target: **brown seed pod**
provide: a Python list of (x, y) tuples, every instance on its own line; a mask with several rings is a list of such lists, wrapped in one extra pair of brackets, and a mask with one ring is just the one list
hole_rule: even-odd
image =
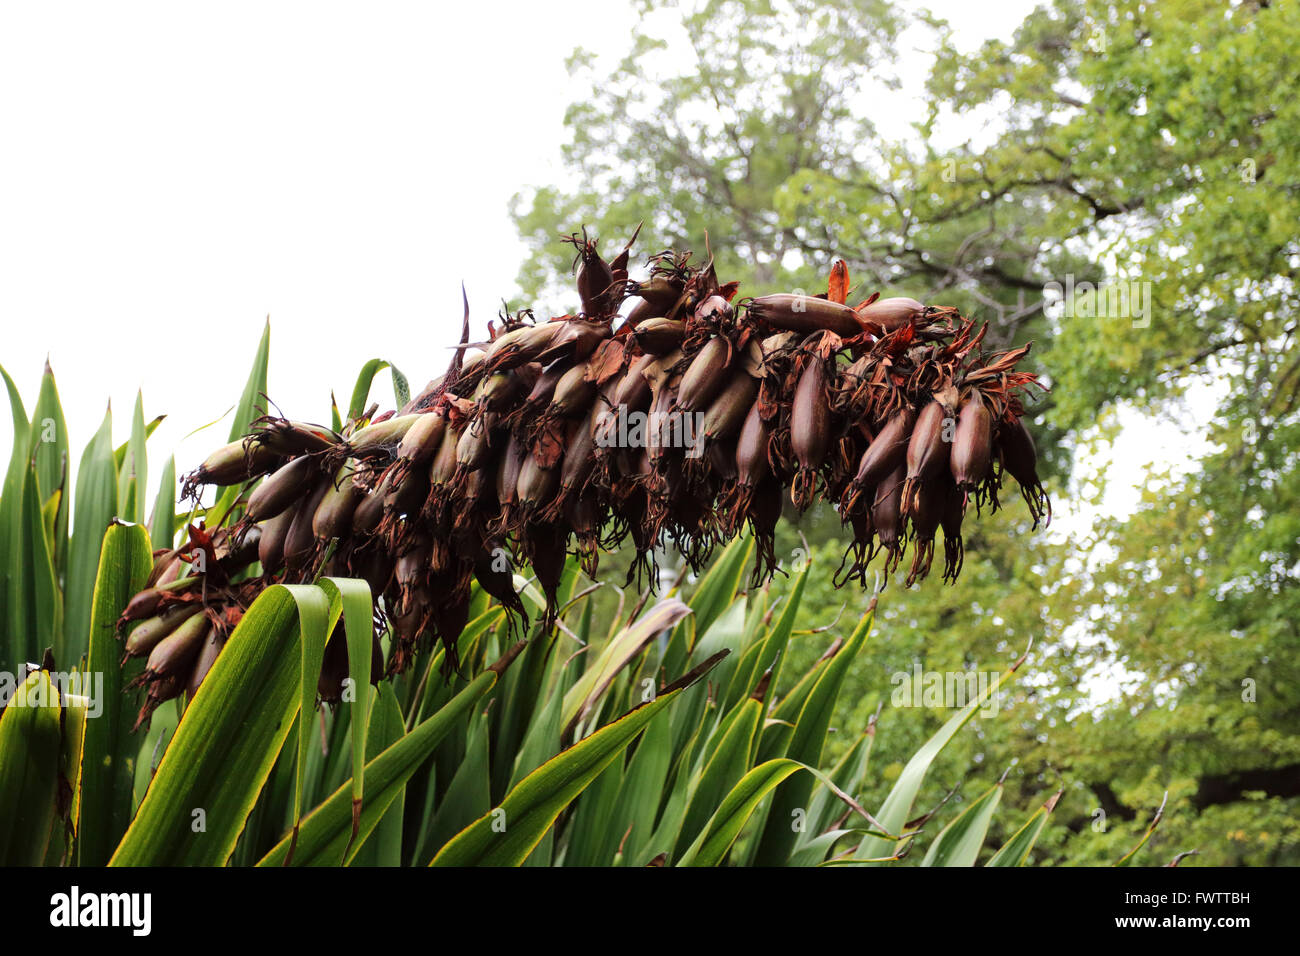
[(977, 490), (989, 475), (992, 457), (992, 414), (979, 389), (973, 389), (960, 409), (951, 450), (950, 470), (958, 488), (967, 493)]
[(858, 470), (846, 493), (844, 507), (846, 511), (853, 511), (863, 495), (870, 497), (879, 482), (901, 465), (905, 464), (910, 437), (917, 418), (916, 410), (911, 406), (906, 406), (894, 414), (867, 447), (860, 460)]
[(194, 696), (210, 671), (224, 645), (225, 639), (213, 628), (202, 643), (186, 685), (186, 692), (189, 700), (193, 700)]
[(1002, 466), (1020, 485), (1022, 496), (1029, 508), (1036, 528), (1040, 522), (1051, 523), (1051, 502), (1037, 474), (1036, 468), (1037, 458), (1033, 439), (1020, 418), (1009, 414), (1000, 423), (997, 438), (997, 449)]
[(754, 298), (747, 307), (749, 316), (774, 328), (807, 334), (819, 331), (831, 331), (843, 338), (851, 338), (862, 333), (865, 328), (852, 307), (812, 296), (781, 293)]
[(799, 468), (791, 487), (791, 500), (801, 512), (811, 503), (816, 484), (817, 474), (825, 460), (830, 442), (830, 414), (825, 363), (814, 355), (801, 373), (796, 388), (791, 410), (790, 440)]
[(707, 341), (694, 356), (682, 377), (677, 396), (677, 407), (679, 411), (691, 412), (705, 408), (716, 397), (728, 380), (726, 373), (731, 363), (733, 352), (731, 344), (724, 336), (715, 336)]
[(646, 307), (654, 310), (655, 314), (666, 315), (677, 305), (685, 290), (685, 284), (677, 277), (665, 275), (655, 275), (644, 282), (628, 282), (627, 287), (627, 296), (641, 298)]
[(869, 304), (859, 306), (855, 311), (860, 321), (878, 325), (886, 332), (892, 332), (905, 325), (923, 312), (924, 306), (917, 300), (906, 297), (881, 298)]
[(491, 449), (486, 419), (481, 414), (475, 416), (462, 430), (455, 449), (457, 470), (461, 474), (477, 471), (489, 461)]
[(903, 553), (902, 520), (901, 508), (907, 471), (905, 466), (900, 466), (878, 485), (871, 509), (871, 522), (877, 536), (878, 548), (873, 548), (873, 555), (877, 549), (887, 552), (886, 572), (892, 573)]
[(499, 504), (505, 509), (518, 501), (517, 489), (520, 471), (528, 454), (526, 445), (513, 434), (508, 441), (505, 449), (498, 462), (496, 476), (496, 491)]
[(383, 518), (385, 501), (391, 488), (387, 476), (380, 484), (365, 495), (358, 503), (353, 513), (351, 530), (354, 536), (370, 535), (377, 530)]
[(945, 500), (940, 522), (944, 537), (945, 561), (943, 580), (955, 584), (964, 563), (964, 546), (961, 530), (965, 509), (965, 495), (956, 488), (952, 486)]
[(934, 476), (920, 483), (917, 489), (915, 505), (909, 518), (914, 544), (913, 561), (904, 586), (910, 587), (928, 575), (934, 556), (934, 538), (950, 498), (955, 490), (954, 482), (948, 472), (942, 470)]
[(177, 697), (184, 691), (186, 682), (184, 678), (177, 675), (162, 677), (146, 682), (146, 699), (142, 706), (132, 727), (132, 733), (142, 726), (147, 726), (152, 712), (163, 703)]
[(915, 505), (916, 489), (920, 482), (948, 469), (951, 454), (953, 433), (955, 427), (950, 408), (937, 399), (926, 404), (919, 413), (908, 444), (906, 457), (907, 477), (903, 493), (903, 514), (910, 514)]
[(312, 518), (312, 532), (318, 541), (325, 542), (332, 538), (345, 536), (350, 528), (352, 517), (358, 505), (365, 498), (365, 491), (354, 480), (357, 461), (348, 458), (340, 467), (334, 478), (328, 485)]
[(625, 407), (629, 410), (643, 410), (649, 405), (651, 398), (650, 386), (644, 375), (645, 370), (654, 357), (650, 355), (645, 355), (634, 360), (621, 378), (613, 395), (613, 405)]
[(505, 548), (497, 543), (478, 552), (474, 564), (474, 576), (484, 591), (494, 598), (513, 615), (522, 621), (523, 627), (527, 627), (528, 615), (525, 607), (514, 587), (511, 557)]
[(517, 499), (521, 508), (528, 512), (539, 508), (547, 503), (557, 487), (559, 479), (559, 469), (542, 467), (534, 454), (526, 454), (521, 464), (517, 485)]
[(345, 682), (350, 673), (346, 633), (341, 620), (335, 627), (325, 646), (321, 670), (318, 680), (317, 693), (323, 703), (336, 703), (341, 700), (345, 686)]
[(611, 326), (607, 320), (591, 321), (578, 318), (570, 318), (562, 323), (562, 328), (556, 333), (549, 348), (538, 356), (538, 361), (545, 364), (561, 358), (583, 361), (589, 358), (599, 345), (611, 336)]
[(636, 325), (633, 332), (637, 344), (644, 353), (651, 355), (665, 355), (681, 347), (686, 335), (686, 322), (679, 320), (675, 320), (662, 317), (654, 317), (643, 320)]
[(292, 460), (264, 479), (250, 495), (246, 510), (247, 521), (258, 522), (274, 517), (293, 505), (300, 502), (313, 486), (320, 474), (320, 468), (316, 459), (304, 456)]
[(426, 464), (437, 453), (447, 422), (447, 412), (443, 407), (432, 411), (421, 413), (416, 421), (408, 430), (397, 447), (395, 460), (384, 470), (383, 479), (401, 486), (413, 469)]
[(129, 601), (119, 617), (116, 628), (119, 635), (128, 623), (145, 619), (154, 615), (167, 592), (160, 588), (152, 587), (143, 590), (134, 595)]
[(734, 321), (735, 309), (723, 295), (713, 294), (702, 299), (695, 309), (695, 317), (697, 321), (707, 323), (714, 326), (726, 325)]
[(333, 447), (337, 439), (333, 432), (321, 426), (278, 418), (268, 417), (256, 422), (250, 434), (244, 441), (251, 447), (261, 447), (277, 455), (291, 457), (327, 451)]
[(264, 574), (273, 574), (281, 569), (283, 563), (284, 543), (294, 516), (294, 509), (287, 509), (278, 515), (262, 523), (262, 533), (259, 539), (258, 555)]
[(550, 416), (569, 417), (587, 411), (590, 407), (597, 388), (596, 383), (586, 379), (587, 366), (585, 362), (578, 362), (561, 376), (557, 383), (547, 411)]
[(520, 395), (525, 395), (536, 386), (542, 374), (541, 365), (535, 362), (530, 362), (507, 371), (498, 372), (483, 379), (475, 391), (475, 401), (481, 410), (497, 413), (507, 412), (516, 404)]
[(493, 372), (517, 367), (534, 361), (549, 348), (562, 323), (548, 322), (537, 325), (527, 325), (502, 334), (492, 341), (487, 348), (483, 361), (484, 368)]
[(602, 317), (609, 314), (617, 307), (621, 294), (622, 283), (616, 283), (613, 268), (600, 255), (595, 241), (588, 238), (584, 227), (583, 233), (569, 236), (564, 240), (571, 243), (578, 249), (576, 281), (584, 315)]
[(313, 531), (313, 518), (325, 496), (332, 486), (334, 479), (326, 477), (317, 484), (308, 497), (304, 498), (294, 511), (293, 518), (285, 535), (283, 557), (286, 567), (291, 574), (296, 574), (306, 568), (316, 550), (316, 537)]
[(742, 369), (733, 373), (727, 385), (709, 406), (702, 423), (702, 438), (707, 445), (730, 437), (739, 431), (755, 404), (759, 386), (758, 380)]

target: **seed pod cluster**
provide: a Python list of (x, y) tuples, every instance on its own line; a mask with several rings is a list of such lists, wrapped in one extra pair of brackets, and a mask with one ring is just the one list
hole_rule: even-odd
[[(543, 625), (553, 622), (562, 570), (570, 553), (593, 578), (602, 552), (630, 543), (636, 552), (629, 578), (655, 577), (655, 556), (670, 544), (698, 571), (718, 546), (748, 529), (757, 543), (756, 583), (775, 571), (774, 534), (785, 504), (799, 512), (822, 500), (838, 511), (853, 540), (836, 581), (866, 580), (866, 567), (879, 554), (891, 573), (912, 547), (908, 586), (927, 577), (942, 533), (944, 578), (955, 582), (964, 556), (960, 525), (971, 510), (996, 509), (1004, 475), (1016, 478), (1036, 524), (1050, 515), (1020, 401), (1037, 379), (1015, 368), (1029, 347), (987, 356), (980, 348), (984, 330), (955, 311), (896, 296), (847, 305), (848, 269), (836, 262), (826, 295), (781, 294), (739, 299), (737, 283), (719, 283), (711, 260), (695, 268), (686, 252), (652, 256), (645, 281), (628, 278), (629, 245), (608, 263), (585, 232), (573, 235), (580, 307), (575, 314), (539, 322), (527, 310), (489, 324), (489, 341), (469, 343), (468, 321), (451, 368), (399, 411), (350, 421), (340, 432), (278, 419), (262, 418), (245, 440), (216, 451), (185, 483), (192, 498), (206, 485), (241, 485), (240, 505), (218, 530), (195, 528), (180, 555), (193, 565), (179, 584), (162, 583), (179, 553), (165, 552), (151, 588), (135, 597), (122, 616), (130, 655), (164, 650), (145, 672), (151, 698), (196, 688), (242, 613), (268, 584), (309, 582), (322, 574), (362, 577), (372, 586), (376, 622), (391, 633), (389, 657), (372, 674), (402, 672), (421, 650), (440, 643), (448, 669), (457, 669), (457, 641), (467, 620), (474, 581), (507, 610), (512, 627), (529, 625), (514, 575), (528, 566), (547, 602)], [(320, 695), (332, 700), (348, 667), (337, 638), (331, 641)], [(206, 547), (213, 561), (200, 568), (191, 562)]]

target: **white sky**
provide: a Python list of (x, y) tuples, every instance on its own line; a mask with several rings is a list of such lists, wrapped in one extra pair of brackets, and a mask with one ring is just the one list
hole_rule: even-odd
[[(112, 399), (116, 441), (126, 440), (135, 391), (143, 388), (146, 416), (170, 415), (150, 443), (150, 485), (173, 449), (182, 474), (224, 440), (228, 422), (182, 441), (191, 430), (222, 415), (238, 399), (265, 316), (272, 317), (270, 395), (292, 417), (328, 422), (330, 389), (345, 407), (358, 369), (370, 357), (390, 358), (407, 374), (415, 391), (443, 369), (459, 326), (462, 279), (479, 324), (517, 291), (513, 282), (523, 251), (508, 214), (509, 198), (524, 187), (561, 181), (562, 113), (575, 95), (563, 62), (576, 45), (620, 55), (635, 15), (621, 2), (481, 3), (467, 4), (229, 3), (213, 7), (160, 3), (5, 4), (0, 12), (0, 362), (15, 379), (30, 410), (47, 353), (55, 370), (71, 435), (74, 464)], [(934, 2), (970, 48), (989, 35), (1008, 37), (1033, 3)], [(916, 114), (905, 97), (875, 103), (881, 128), (901, 131)], [(0, 410), (0, 458), (11, 444), (8, 414)], [(388, 374), (382, 372), (372, 396), (391, 402)]]

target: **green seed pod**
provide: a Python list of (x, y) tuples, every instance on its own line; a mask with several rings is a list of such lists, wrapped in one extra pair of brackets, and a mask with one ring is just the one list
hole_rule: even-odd
[(369, 424), (348, 437), (347, 444), (352, 456), (356, 458), (364, 458), (387, 452), (400, 443), (408, 432), (421, 418), (421, 414), (409, 414), (390, 418), (381, 422)]
[(221, 486), (235, 485), (253, 479), (275, 465), (280, 456), (265, 446), (247, 443), (243, 438), (223, 446), (209, 456), (187, 480), (195, 485), (211, 484)]
[(196, 614), (189, 617), (153, 648), (149, 655), (145, 673), (155, 677), (169, 677), (188, 676), (187, 670), (194, 662), (211, 627), (210, 622), (205, 614)]
[(187, 602), (169, 607), (160, 614), (146, 619), (131, 631), (126, 640), (125, 649), (127, 656), (136, 657), (148, 654), (156, 645), (179, 627), (182, 623), (202, 610), (201, 605), (197, 602)]

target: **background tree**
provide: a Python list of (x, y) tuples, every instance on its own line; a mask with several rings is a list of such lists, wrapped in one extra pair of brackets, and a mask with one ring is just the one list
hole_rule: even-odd
[[(1016, 507), (980, 528), (976, 555), (956, 589), (889, 590), (878, 640), (856, 672), (858, 708), (837, 718), (847, 743), (890, 689), (889, 676), (920, 659), (928, 670), (994, 669), (1036, 639), (1033, 666), (1003, 713), (950, 753), (932, 778), (932, 803), (954, 784), (970, 797), (1014, 763), (1009, 793), (1026, 806), (1057, 785), (1068, 787), (1058, 818), (1096, 838), (1069, 842), (1071, 862), (1113, 861), (1131, 844), (1168, 788), (1171, 803), (1157, 841), (1169, 854), (1198, 845), (1202, 862), (1300, 862), (1297, 641), (1300, 522), (1296, 507), (1297, 423), (1296, 270), (1300, 263), (1295, 58), (1300, 21), (1293, 4), (1223, 6), (1206, 0), (1050, 4), (1031, 13), (1010, 42), (992, 41), (964, 55), (945, 24), (874, 3), (802, 3), (719, 0), (646, 19), (613, 69), (581, 50), (571, 60), (592, 91), (569, 109), (567, 161), (581, 189), (543, 188), (517, 201), (517, 223), (536, 251), (520, 276), (526, 292), (546, 295), (571, 262), (553, 235), (555, 223), (586, 223), (612, 242), (642, 221), (654, 241), (702, 250), (706, 230), (722, 276), (742, 280), (742, 295), (820, 286), (833, 257), (844, 257), (859, 289), (954, 303), (988, 321), (994, 345), (1032, 340), (1054, 390), (1034, 411), (1056, 494), (1102, 499), (1071, 472), (1113, 428), (1119, 407), (1168, 417), (1192, 388), (1216, 396), (1209, 454), (1189, 473), (1150, 473), (1136, 513), (1107, 518), (1069, 541), (1033, 535)], [(867, 118), (873, 97), (898, 86), (900, 65), (890, 55), (903, 31), (931, 38), (925, 111), (906, 140), (886, 142)], [(887, 699), (876, 750), (886, 773), (946, 716), (943, 712), (890, 710)], [(1149, 299), (1145, 317), (1083, 298), (1044, 310), (1047, 282), (1124, 282)], [(836, 516), (814, 512), (800, 530), (817, 546), (835, 546)], [(824, 583), (809, 608), (861, 601)], [(1101, 706), (1085, 694), (1099, 677), (1117, 692)], [(995, 135), (961, 138), (979, 119), (992, 122)], [(800, 652), (815, 656), (825, 642), (808, 633)], [(977, 780), (956, 777), (975, 758)]]

